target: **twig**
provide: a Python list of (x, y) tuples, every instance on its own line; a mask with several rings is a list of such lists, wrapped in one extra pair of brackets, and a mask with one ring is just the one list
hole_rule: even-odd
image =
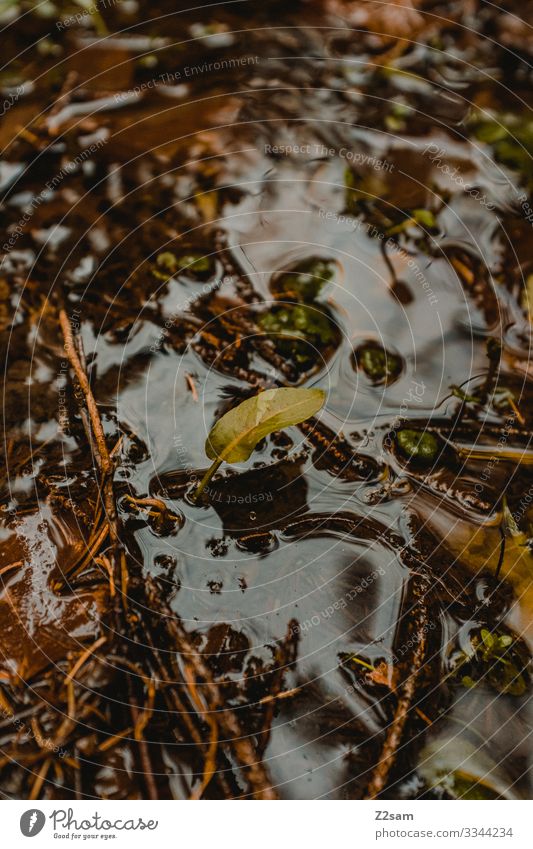
[(107, 638), (105, 635), (95, 641), (91, 646), (86, 649), (72, 668), (66, 677), (65, 685), (74, 680), (75, 676), (82, 666), (93, 653), (102, 645), (106, 642)]
[(150, 576), (146, 578), (145, 585), (147, 608), (154, 610), (158, 610), (168, 634), (185, 662), (192, 669), (196, 683), (201, 681), (209, 711), (215, 712), (220, 732), (231, 749), (234, 757), (246, 776), (253, 796), (258, 799), (276, 799), (277, 795), (268, 776), (266, 769), (254, 750), (249, 738), (244, 735), (236, 715), (232, 709), (224, 706), (224, 698), (210, 671), (193, 645), (181, 622), (172, 612), (160, 594), (157, 585)]
[(386, 785), (400, 746), (409, 712), (411, 709), (416, 691), (418, 675), (422, 666), (426, 652), (426, 634), (428, 618), (428, 614), (425, 597), (429, 584), (428, 579), (424, 576), (416, 576), (415, 592), (418, 597), (410, 616), (413, 620), (413, 637), (415, 641), (415, 648), (411, 658), (408, 676), (398, 690), (399, 695), (394, 717), (388, 728), (380, 757), (369, 782), (365, 799), (375, 799), (382, 792)]
[(48, 757), (43, 763), (37, 775), (30, 793), (28, 799), (33, 801), (38, 798), (43, 784), (49, 769), (52, 763), (52, 759)]
[(197, 403), (199, 399), (198, 394), (194, 380), (191, 374), (187, 373), (185, 375), (186, 381), (192, 394), (193, 400)]
[(20, 560), (19, 560), (5, 566), (0, 569), (0, 576), (4, 575), (6, 573), (11, 570), (20, 566), (24, 565), (24, 561)]
[(191, 693), (192, 698), (200, 713), (204, 718), (210, 729), (210, 740), (208, 750), (205, 757), (203, 775), (201, 783), (199, 787), (191, 793), (191, 799), (196, 800), (201, 798), (214, 775), (216, 771), (216, 759), (218, 744), (218, 726), (215, 717), (205, 708), (197, 691), (195, 679), (192, 670), (186, 662), (184, 665), (185, 677)]
[[(140, 758), (149, 798), (156, 801), (159, 797), (155, 781), (153, 769), (151, 762), (148, 745), (143, 736), (143, 722), (144, 718), (140, 715), (136, 699), (130, 690), (130, 708), (134, 725), (134, 736), (138, 744)], [(148, 714), (147, 722), (149, 718), (150, 714)]]
[(130, 726), (122, 731), (115, 734), (104, 741), (98, 746), (98, 751), (102, 752), (107, 750), (111, 748), (119, 742), (125, 737), (132, 733), (134, 727)]
[(258, 704), (262, 705), (274, 701), (278, 701), (295, 696), (301, 691), (301, 687), (296, 687), (274, 694), (270, 694), (264, 697), (259, 700)]
[(489, 361), (489, 365), (484, 383), (481, 388), (479, 395), (480, 399), (480, 403), (485, 404), (490, 393), (493, 389), (497, 379), (497, 374), (500, 363), (502, 347), (499, 341), (493, 337), (489, 337), (487, 341), (486, 350)]
[(74, 338), (70, 321), (65, 310), (60, 308), (59, 313), (60, 325), (63, 333), (66, 355), (73, 369), (84, 396), (97, 446), (99, 463), (103, 474), (107, 475), (111, 471), (112, 466), (107, 447), (100, 415), (88, 379), (80, 360)]
[(356, 480), (369, 479), (376, 474), (376, 465), (374, 459), (358, 453), (343, 437), (336, 434), (316, 418), (313, 417), (297, 425), (311, 444), (321, 452), (319, 460), (324, 457), (333, 463), (338, 477), (350, 480)]
[[(75, 339), (70, 321), (64, 308), (59, 308), (59, 320), (63, 336), (66, 355), (72, 367), (83, 395), (89, 416), (95, 441), (95, 455), (102, 477), (102, 486), (101, 491), (107, 526), (113, 550), (115, 570), (120, 577), (122, 606), (127, 609), (127, 596), (129, 576), (124, 551), (120, 545), (115, 501), (112, 476), (114, 465), (108, 450), (102, 423), (98, 409), (85, 368), (85, 360), (80, 340)], [(94, 556), (95, 552), (91, 552), (90, 557)]]
[(275, 657), (277, 667), (274, 671), (271, 689), (271, 700), (267, 701), (265, 711), (262, 728), (258, 736), (258, 751), (262, 756), (269, 742), (276, 703), (276, 698), (281, 694), (284, 677), (288, 669), (296, 660), (297, 647), (299, 636), (299, 631), (296, 620), (292, 619), (288, 624), (285, 639), (277, 646)]
[(74, 743), (73, 748), (75, 755), (74, 780), (74, 785), (75, 795), (77, 800), (81, 800), (83, 797), (83, 783), (82, 772), (80, 766), (78, 754), (78, 747), (76, 743)]

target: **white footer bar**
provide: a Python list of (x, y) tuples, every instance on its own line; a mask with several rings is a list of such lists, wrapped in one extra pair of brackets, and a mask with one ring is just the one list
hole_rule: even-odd
[(531, 821), (533, 817), (533, 801), (427, 801), (419, 802), (299, 801), (267, 802), (247, 801), (240, 804), (227, 801), (204, 802), (152, 801), (84, 801), (42, 802), (6, 801), (2, 803), (2, 845), (6, 847), (51, 847), (81, 845), (128, 847), (179, 847), (185, 849), (278, 849), (317, 847), (324, 849), (357, 849), (397, 847), (428, 849), (432, 847), (513, 848), (531, 847)]

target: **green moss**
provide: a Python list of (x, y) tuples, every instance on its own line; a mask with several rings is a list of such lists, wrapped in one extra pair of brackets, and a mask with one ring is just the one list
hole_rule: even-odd
[(312, 307), (298, 304), (293, 306), (275, 307), (261, 316), (258, 321), (259, 326), (276, 341), (276, 346), (279, 352), (302, 364), (316, 358), (316, 348), (323, 348), (335, 341), (335, 335), (334, 326), (329, 317), (322, 311)]
[(438, 453), (439, 445), (437, 438), (431, 433), (410, 429), (402, 429), (397, 433), (396, 438), (398, 446), (403, 454), (409, 459), (421, 462), (425, 464), (432, 463), (436, 458)]
[(402, 367), (401, 361), (399, 357), (388, 352), (383, 348), (377, 345), (366, 345), (357, 349), (356, 354), (356, 361), (371, 381), (375, 384), (384, 384), (392, 382), (400, 374)]
[(273, 279), (272, 288), (276, 295), (300, 302), (307, 303), (313, 302), (319, 295), (323, 289), (334, 277), (336, 265), (334, 261), (316, 257), (312, 257), (295, 265)]

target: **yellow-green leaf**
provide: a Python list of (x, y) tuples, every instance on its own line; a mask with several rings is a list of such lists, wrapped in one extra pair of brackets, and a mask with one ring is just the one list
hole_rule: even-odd
[(202, 480), (196, 493), (197, 499), (221, 462), (241, 462), (247, 460), (261, 439), (273, 432), (304, 421), (319, 411), (323, 404), (326, 396), (324, 391), (319, 389), (288, 388), (266, 390), (245, 401), (224, 415), (213, 427), (206, 441), (205, 450), (208, 458), (214, 461), (212, 465)]
[(245, 401), (224, 415), (213, 427), (206, 441), (206, 453), (209, 459), (233, 463), (247, 460), (259, 441), (270, 433), (301, 422), (315, 414), (323, 405), (325, 398), (324, 391), (317, 389), (294, 389), (289, 388), (267, 390)]

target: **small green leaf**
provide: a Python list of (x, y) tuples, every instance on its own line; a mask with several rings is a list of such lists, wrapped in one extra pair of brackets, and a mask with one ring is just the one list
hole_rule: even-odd
[(454, 396), (466, 402), (473, 403), (479, 403), (479, 399), (476, 395), (467, 393), (459, 386), (452, 384), (450, 388)]
[(209, 273), (211, 270), (211, 261), (209, 257), (197, 254), (188, 254), (181, 257), (180, 260), (181, 270), (185, 272), (191, 271), (200, 274)]
[(351, 168), (346, 168), (344, 172), (345, 196), (345, 201), (346, 211), (352, 214), (357, 214), (358, 210), (358, 203), (360, 199), (360, 194), (356, 189), (356, 177)]
[(208, 458), (214, 461), (199, 485), (196, 495), (197, 499), (210, 479), (222, 462), (242, 462), (248, 459), (260, 440), (271, 433), (304, 421), (318, 412), (323, 405), (326, 395), (324, 391), (319, 389), (300, 389), (285, 388), (267, 390), (245, 401), (225, 414), (213, 427), (206, 441), (205, 450)]
[(482, 628), (480, 633), (482, 641), (485, 646), (489, 651), (493, 648), (494, 644), (494, 638), (487, 629)]
[(172, 251), (166, 251), (159, 253), (156, 257), (156, 267), (153, 271), (154, 276), (159, 279), (166, 280), (178, 273), (203, 279), (206, 275), (209, 276), (212, 272), (212, 262), (210, 257), (195, 253), (187, 254), (178, 257)]
[(503, 530), (509, 533), (513, 537), (519, 538), (518, 543), (525, 542), (524, 536), (519, 527), (508, 505), (505, 494), (502, 498), (502, 524)]
[(405, 130), (406, 124), (405, 120), (400, 116), (395, 115), (391, 113), (385, 117), (384, 121), (387, 129), (391, 132), (399, 132)]
[(495, 689), (499, 692), (515, 696), (522, 696), (528, 689), (526, 680), (519, 669), (512, 663), (505, 664), (500, 661), (494, 674), (491, 669), (491, 673), (488, 677), (490, 682)]
[(412, 210), (412, 216), (416, 222), (418, 224), (428, 229), (434, 229), (437, 227), (437, 223), (436, 218), (433, 212), (429, 210), (421, 208)]
[(413, 460), (425, 463), (429, 463), (434, 461), (438, 453), (439, 445), (437, 439), (432, 433), (419, 431), (410, 429), (403, 429), (398, 432), (396, 437), (398, 445), (404, 455)]

